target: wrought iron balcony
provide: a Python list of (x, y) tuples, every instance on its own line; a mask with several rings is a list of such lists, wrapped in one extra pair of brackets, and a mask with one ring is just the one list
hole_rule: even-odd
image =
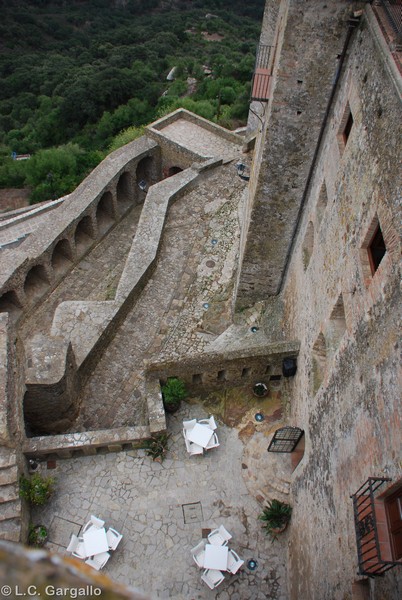
[(381, 576), (388, 570), (402, 562), (393, 558), (388, 529), (386, 510), (383, 498), (378, 498), (376, 494), (378, 489), (382, 486), (384, 482), (392, 481), (388, 478), (369, 478), (352, 497), (353, 505), (359, 568), (359, 574), (371, 577)]

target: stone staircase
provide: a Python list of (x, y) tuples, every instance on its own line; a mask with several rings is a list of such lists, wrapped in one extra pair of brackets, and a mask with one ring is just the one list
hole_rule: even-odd
[(10, 541), (19, 542), (21, 538), (21, 527), (22, 505), (19, 495), (19, 486), (18, 482), (19, 476), (19, 472), (15, 450), (2, 447), (0, 450), (0, 539)]
[(269, 500), (275, 498), (282, 501), (287, 501), (288, 497), (290, 493), (291, 484), (289, 480), (278, 476), (270, 476), (269, 481), (262, 487), (258, 490), (257, 495), (257, 499), (260, 503), (265, 504)]

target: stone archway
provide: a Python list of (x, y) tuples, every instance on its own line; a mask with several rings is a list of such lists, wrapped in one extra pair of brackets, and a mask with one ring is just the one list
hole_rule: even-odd
[(183, 171), (183, 169), (177, 166), (173, 166), (169, 168), (168, 173), (168, 177), (170, 177), (174, 175)]
[(44, 295), (44, 294), (49, 287), (49, 281), (46, 272), (45, 268), (41, 265), (36, 265), (30, 269), (30, 270), (27, 274), (24, 285), (24, 291), (28, 302), (33, 302)]
[(84, 216), (79, 222), (76, 228), (74, 237), (77, 255), (80, 256), (92, 245), (94, 237), (93, 228), (92, 222), (90, 216)]
[(119, 215), (123, 215), (129, 208), (132, 205), (134, 198), (132, 180), (130, 173), (125, 172), (121, 174), (118, 182), (116, 190), (117, 203)]
[(22, 312), (22, 307), (20, 302), (15, 291), (11, 290), (3, 294), (0, 298), (0, 312), (8, 312), (13, 318), (17, 318)]
[(151, 156), (147, 156), (142, 159), (139, 162), (136, 169), (136, 178), (137, 186), (136, 195), (137, 203), (142, 203), (150, 186), (153, 182), (153, 174), (154, 160)]
[(102, 235), (110, 229), (114, 223), (113, 208), (113, 199), (112, 195), (110, 191), (103, 194), (97, 206), (96, 217), (99, 233)]
[(53, 251), (51, 261), (52, 267), (56, 276), (61, 276), (68, 272), (72, 265), (73, 260), (73, 256), (71, 246), (67, 239), (63, 239), (58, 242), (55, 247)]

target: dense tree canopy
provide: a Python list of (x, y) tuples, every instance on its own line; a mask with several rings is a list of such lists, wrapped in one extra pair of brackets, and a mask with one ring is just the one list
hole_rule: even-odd
[[(0, 145), (3, 158), (0, 167), (0, 186), (8, 186), (23, 181), (36, 189), (42, 185), (42, 192), (34, 193), (35, 200), (45, 199), (52, 183), (52, 194), (66, 193), (109, 148), (120, 131), (140, 127), (165, 112), (184, 106), (227, 127), (232, 127), (242, 123), (247, 115), (251, 78), (265, 0), (125, 0), (17, 0), (0, 1), (2, 17), (0, 23)], [(36, 164), (32, 159), (15, 168), (6, 158), (12, 152), (38, 154), (39, 165), (50, 158), (46, 151), (55, 154), (57, 164), (70, 165), (73, 177), (49, 167), (54, 176), (50, 181), (33, 179), (29, 164)], [(168, 82), (165, 76), (176, 66), (174, 81)], [(196, 84), (191, 86), (187, 78), (196, 79)]]

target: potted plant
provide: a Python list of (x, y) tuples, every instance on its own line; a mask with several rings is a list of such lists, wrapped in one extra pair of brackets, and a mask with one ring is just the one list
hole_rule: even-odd
[(268, 392), (268, 388), (266, 384), (262, 382), (259, 382), (254, 385), (253, 390), (254, 395), (258, 397), (262, 397), (266, 396)]
[(187, 393), (184, 382), (178, 378), (169, 378), (166, 383), (161, 389), (162, 391), (163, 401), (166, 412), (170, 413), (174, 413), (180, 408), (181, 402), (186, 396)]
[(292, 511), (292, 507), (288, 504), (275, 499), (268, 501), (268, 502), (262, 513), (258, 518), (264, 522), (263, 528), (265, 529), (267, 534), (271, 536), (273, 541), (277, 538), (277, 535), (283, 532), (286, 528), (290, 520)]
[(22, 474), (19, 481), (19, 493), (20, 497), (26, 499), (30, 504), (37, 505), (42, 505), (47, 502), (54, 490), (54, 478), (50, 477), (46, 478), (41, 476), (39, 473), (35, 473), (29, 478)]
[(166, 433), (162, 433), (152, 437), (151, 439), (145, 440), (144, 445), (147, 455), (152, 457), (155, 462), (162, 462), (166, 456), (168, 447), (168, 441), (171, 435)]
[(36, 525), (30, 524), (29, 528), (28, 539), (28, 544), (32, 546), (39, 547), (43, 547), (46, 542), (48, 538), (48, 532), (46, 527), (42, 525)]

